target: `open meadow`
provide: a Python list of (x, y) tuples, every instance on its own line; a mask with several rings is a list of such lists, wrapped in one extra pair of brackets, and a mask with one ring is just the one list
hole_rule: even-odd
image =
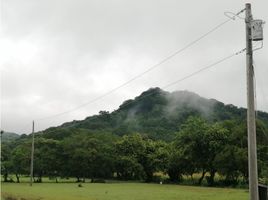
[(184, 186), (179, 185), (157, 184), (135, 183), (84, 183), (79, 188), (77, 183), (38, 183), (30, 187), (28, 183), (2, 183), (2, 190), (1, 195), (2, 199), (11, 200), (17, 200), (21, 199), (28, 200), (80, 200), (244, 200), (248, 199), (248, 191), (244, 189), (214, 188), (206, 187)]

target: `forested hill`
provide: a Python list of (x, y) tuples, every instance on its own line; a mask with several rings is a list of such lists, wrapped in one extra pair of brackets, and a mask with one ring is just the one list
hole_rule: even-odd
[[(57, 182), (57, 177), (76, 177), (77, 181), (87, 178), (91, 179), (98, 178), (110, 179), (156, 181), (167, 180), (163, 177), (157, 177), (157, 171), (168, 175), (168, 181), (175, 182), (183, 181), (183, 177), (190, 176), (192, 184), (200, 184), (204, 182), (208, 185), (215, 185), (215, 173), (221, 174), (221, 180), (216, 180), (217, 184), (230, 185), (247, 184), (248, 174), (246, 112), (245, 108), (238, 108), (232, 105), (226, 105), (216, 100), (203, 98), (193, 93), (185, 91), (179, 91), (170, 93), (157, 88), (151, 88), (134, 99), (125, 101), (119, 108), (111, 113), (104, 111), (80, 121), (69, 122), (57, 127), (52, 127), (35, 135), (34, 165), (35, 181), (42, 182), (42, 176), (55, 177)], [(18, 183), (21, 175), (29, 174), (29, 169), (32, 141), (31, 135), (23, 135), (18, 139), (8, 142), (4, 142), (1, 151), (1, 170), (4, 182), (11, 181), (10, 175), (15, 174)], [(258, 168), (261, 183), (268, 183), (268, 114), (259, 111), (256, 129), (257, 138)], [(198, 178), (193, 178), (193, 174), (201, 174)]]
[[(100, 111), (98, 115), (90, 116), (83, 120), (68, 122), (58, 127), (53, 127), (48, 129), (43, 132), (45, 137), (57, 139), (67, 137), (75, 131), (88, 130), (95, 132), (107, 132), (122, 136), (123, 135), (137, 132), (143, 134), (145, 134), (154, 139), (159, 139), (170, 140), (174, 137), (175, 133), (179, 131), (182, 124), (186, 121), (189, 116), (199, 116), (210, 122), (218, 122), (226, 120), (235, 120), (240, 122), (240, 123), (246, 120), (246, 108), (239, 108), (233, 105), (226, 105), (214, 99), (207, 99), (188, 91), (178, 91), (170, 93), (159, 88), (151, 88), (135, 98), (135, 99), (126, 101), (116, 110), (110, 113), (106, 111)], [(262, 112), (258, 112), (258, 118), (264, 126), (268, 127), (268, 113)]]
[(3, 142), (7, 142), (15, 140), (19, 138), (20, 136), (20, 135), (15, 133), (9, 132), (3, 132), (5, 133), (1, 136), (3, 137), (1, 138)]

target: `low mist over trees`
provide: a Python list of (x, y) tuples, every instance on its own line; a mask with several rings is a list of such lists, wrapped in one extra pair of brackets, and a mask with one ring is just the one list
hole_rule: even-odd
[[(167, 181), (180, 182), (187, 176), (192, 180), (192, 184), (200, 184), (205, 183), (209, 185), (221, 184), (228, 185), (236, 185), (240, 181), (246, 183), (248, 178), (247, 159), (247, 131), (245, 118), (247, 110), (229, 105), (225, 105), (215, 100), (208, 100), (193, 93), (183, 92), (168, 93), (157, 88), (148, 90), (135, 99), (124, 102), (119, 109), (111, 113), (105, 111), (81, 121), (75, 121), (66, 123), (61, 126), (47, 129), (41, 133), (36, 133), (34, 174), (36, 182), (42, 182), (42, 176), (54, 177), (57, 182), (59, 177), (74, 177), (79, 181), (83, 181), (87, 178), (94, 179), (104, 179), (139, 180), (148, 182), (161, 180), (158, 174), (167, 175)], [(20, 182), (20, 175), (30, 175), (31, 136), (24, 136), (17, 139), (7, 141), (2, 144), (1, 165), (3, 181), (10, 181), (10, 175), (14, 175), (13, 181)], [(258, 165), (260, 178), (267, 181), (268, 177), (268, 114), (261, 111), (257, 121)], [(215, 179), (215, 175), (220, 175), (222, 180)]]

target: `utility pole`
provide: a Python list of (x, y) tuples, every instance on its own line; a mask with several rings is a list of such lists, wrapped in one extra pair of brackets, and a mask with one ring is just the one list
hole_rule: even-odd
[(2, 143), (2, 136), (4, 132), (5, 131), (1, 130), (1, 145)]
[(33, 180), (33, 172), (34, 158), (34, 122), (33, 120), (32, 127), (32, 143), (31, 156), (31, 160), (30, 175), (30, 186), (32, 186)]
[(252, 40), (251, 23), (253, 19), (251, 11), (251, 4), (247, 3), (245, 8), (245, 12), (246, 18), (245, 17), (246, 31), (246, 57), (247, 79), (247, 121), (248, 143), (248, 152), (249, 182), (249, 186), (250, 200), (258, 200), (258, 182), (257, 162), (256, 139), (256, 127), (255, 114), (254, 91), (254, 87), (253, 74), (254, 76), (253, 61)]

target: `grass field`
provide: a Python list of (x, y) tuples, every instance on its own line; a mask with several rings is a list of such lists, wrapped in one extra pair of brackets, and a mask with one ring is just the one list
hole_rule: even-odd
[(39, 200), (111, 200), (244, 200), (248, 199), (248, 192), (244, 189), (211, 188), (205, 187), (184, 186), (176, 185), (168, 185), (137, 183), (106, 183), (102, 184), (92, 183), (83, 183), (79, 188), (77, 183), (47, 183), (35, 184), (31, 187), (26, 183), (2, 183), (2, 192), (1, 194), (2, 198), (10, 196), (15, 197), (12, 199)]

